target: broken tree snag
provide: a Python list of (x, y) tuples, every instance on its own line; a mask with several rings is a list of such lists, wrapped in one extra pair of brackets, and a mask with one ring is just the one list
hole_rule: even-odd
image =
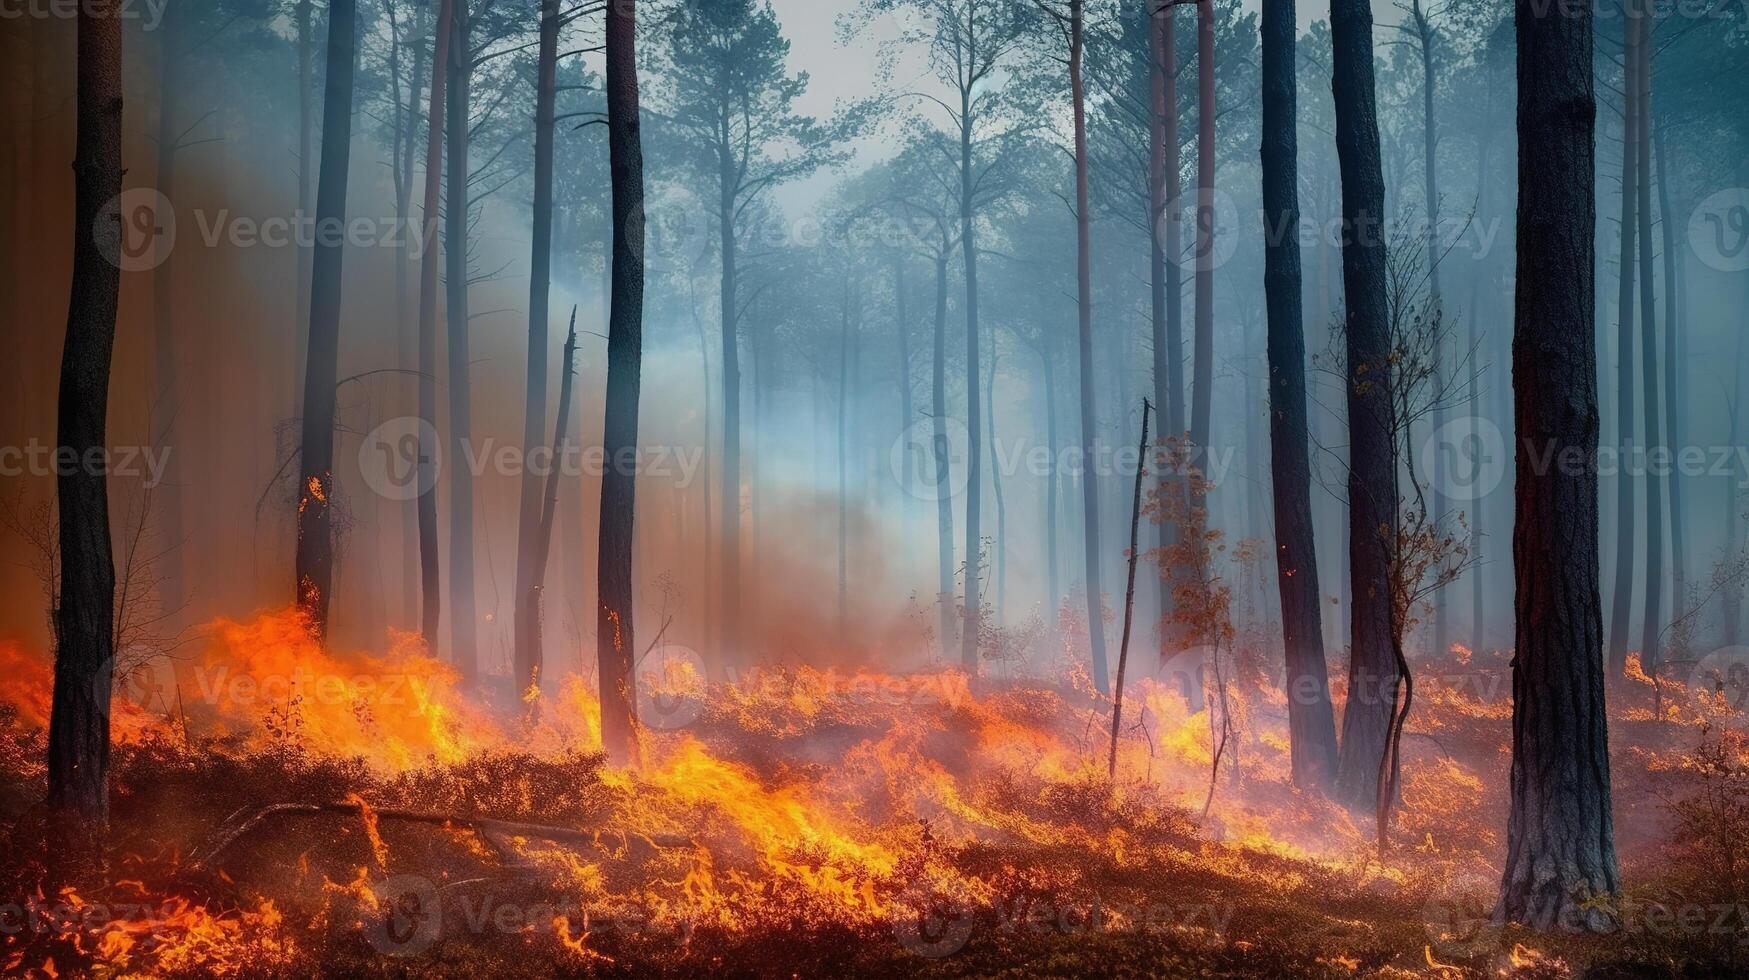
[(566, 844), (584, 845), (605, 851), (624, 850), (640, 840), (651, 848), (693, 848), (698, 845), (691, 838), (679, 835), (650, 835), (623, 831), (585, 830), (560, 826), (420, 811), (376, 808), (359, 802), (331, 803), (279, 803), (239, 812), (226, 821), (206, 848), (196, 854), (189, 864), (190, 870), (199, 871), (215, 867), (221, 857), (238, 843), (270, 821), (286, 816), (362, 815), (368, 812), (378, 822), (387, 821), (422, 824), (471, 830), (502, 856), (500, 837), (534, 838)]
[(1119, 656), (1113, 694), (1113, 712), (1108, 761), (1108, 778), (1115, 778), (1118, 739), (1120, 732), (1123, 688), (1127, 666), (1129, 643), (1132, 628), (1136, 573), (1138, 556), (1138, 535), (1142, 488), (1146, 465), (1151, 403), (1144, 398), (1138, 465), (1133, 494), (1125, 609)]

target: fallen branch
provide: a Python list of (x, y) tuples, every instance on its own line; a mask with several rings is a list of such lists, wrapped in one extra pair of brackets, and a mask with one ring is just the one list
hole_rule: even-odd
[[(559, 826), (408, 810), (368, 808), (374, 819), (470, 829), (496, 850), (495, 836), (535, 838), (561, 843), (586, 845), (605, 850), (610, 849), (610, 840), (616, 836), (620, 847), (625, 848), (633, 839), (642, 839), (653, 848), (691, 848), (697, 845), (691, 838), (677, 835), (650, 835), (589, 831)], [(199, 871), (214, 865), (220, 857), (240, 840), (270, 820), (281, 816), (362, 815), (367, 807), (358, 803), (282, 803), (263, 806), (243, 816), (241, 811), (230, 819), (212, 845), (193, 859), (189, 868)]]

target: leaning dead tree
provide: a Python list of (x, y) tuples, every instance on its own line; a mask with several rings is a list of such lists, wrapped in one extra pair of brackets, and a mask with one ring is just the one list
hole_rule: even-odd
[(542, 598), (556, 512), (562, 467), (559, 462), (566, 447), (573, 391), (577, 343), (576, 310), (574, 306), (564, 349), (563, 372), (552, 451), (552, 462), (548, 470), (543, 491), (539, 500), (540, 512), (535, 529), (526, 585), (517, 598), (518, 651), (526, 650), (534, 666), (528, 678), (517, 677), (526, 692), (539, 684), (539, 666), (542, 662)]

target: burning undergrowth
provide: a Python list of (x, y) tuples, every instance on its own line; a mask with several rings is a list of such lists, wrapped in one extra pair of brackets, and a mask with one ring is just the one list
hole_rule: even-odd
[[(110, 868), (90, 886), (43, 892), (32, 856), (13, 848), (12, 903), (0, 912), (0, 968), (40, 974), (265, 975), (322, 970), (352, 974), (883, 975), (1024, 973), (1255, 976), (1569, 976), (1604, 961), (1631, 975), (1663, 975), (1689, 956), (1698, 975), (1743, 953), (1744, 862), (1735, 851), (1749, 799), (1739, 717), (1706, 688), (1638, 676), (1617, 694), (1617, 808), (1627, 880), (1657, 885), (1624, 901), (1621, 935), (1604, 938), (1502, 934), (1481, 907), (1499, 874), (1510, 722), (1506, 658), (1457, 652), (1420, 663), (1422, 697), (1409, 725), (1401, 809), (1389, 855), (1375, 855), (1370, 820), (1289, 785), (1283, 694), (1263, 671), (1242, 672), (1224, 701), (1158, 676), (1132, 686), (1133, 718), (1120, 741), (1115, 781), (1105, 775), (1109, 707), (1076, 681), (970, 680), (951, 670), (897, 676), (796, 667), (707, 684), (695, 659), (655, 651), (640, 673), (646, 730), (640, 767), (612, 768), (599, 753), (598, 705), (583, 680), (510, 710), (480, 705), (409, 636), (379, 655), (321, 650), (289, 615), (211, 625), (198, 655), (122, 679), (113, 720), (117, 739)], [(41, 794), (47, 671), (42, 662), (8, 648), (7, 723), (0, 733), (1, 801), (22, 828)], [(1212, 759), (1211, 713), (1225, 703), (1238, 731), (1202, 819)], [(1705, 902), (1719, 928), (1657, 927), (1656, 917)], [(1672, 875), (1675, 856), (1709, 862), (1707, 875)]]

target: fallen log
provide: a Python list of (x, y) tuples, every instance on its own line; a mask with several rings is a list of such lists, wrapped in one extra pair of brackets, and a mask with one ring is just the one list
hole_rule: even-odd
[(565, 844), (584, 845), (611, 852), (615, 838), (621, 851), (640, 839), (653, 849), (697, 847), (696, 842), (685, 836), (583, 830), (561, 826), (398, 809), (380, 809), (356, 802), (331, 803), (281, 803), (265, 805), (252, 811), (240, 811), (227, 820), (210, 846), (195, 856), (190, 864), (190, 870), (199, 871), (210, 867), (235, 844), (270, 820), (285, 816), (356, 815), (368, 814), (378, 820), (427, 824), (471, 830), (503, 857), (504, 852), (497, 838), (520, 837), (546, 840)]

